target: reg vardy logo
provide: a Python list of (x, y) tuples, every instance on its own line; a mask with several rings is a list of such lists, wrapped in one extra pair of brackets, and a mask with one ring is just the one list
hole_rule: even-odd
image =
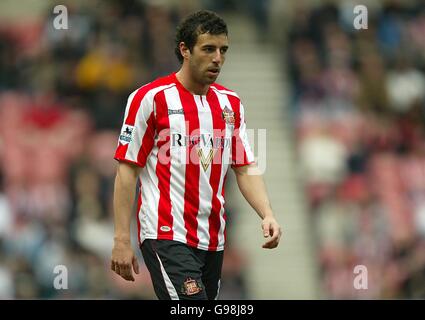
[(230, 148), (231, 142), (231, 137), (223, 137), (219, 136), (213, 137), (212, 135), (208, 134), (193, 135), (189, 136), (190, 135), (184, 135), (180, 133), (172, 133), (171, 136), (171, 147), (178, 147), (197, 146), (203, 148), (209, 147), (214, 149), (223, 148)]
[(171, 147), (195, 147), (197, 151), (196, 153), (198, 157), (204, 171), (207, 171), (218, 149), (230, 148), (231, 144), (231, 137), (222, 137), (218, 136), (214, 137), (212, 135), (208, 134), (193, 135), (191, 136), (178, 133), (171, 134)]

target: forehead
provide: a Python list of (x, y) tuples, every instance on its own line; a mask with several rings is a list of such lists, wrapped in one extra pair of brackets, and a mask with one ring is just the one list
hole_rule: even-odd
[(198, 36), (196, 44), (198, 46), (209, 45), (213, 45), (219, 47), (224, 46), (228, 46), (228, 38), (225, 34), (213, 35), (209, 33), (199, 34)]

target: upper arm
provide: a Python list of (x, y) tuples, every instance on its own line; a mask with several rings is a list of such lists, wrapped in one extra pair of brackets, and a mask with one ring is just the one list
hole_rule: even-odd
[(137, 180), (138, 177), (142, 168), (140, 166), (127, 162), (123, 161), (119, 161), (117, 169), (117, 175), (121, 180), (128, 181), (133, 181)]
[(240, 166), (232, 166), (233, 171), (234, 171), (237, 177), (255, 173), (258, 169), (255, 163), (251, 163), (246, 165)]

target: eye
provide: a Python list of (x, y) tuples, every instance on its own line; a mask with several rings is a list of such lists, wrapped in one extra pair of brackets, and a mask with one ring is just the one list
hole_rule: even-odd
[(214, 52), (214, 48), (212, 47), (204, 47), (204, 51), (208, 53), (210, 53)]
[(227, 52), (228, 48), (224, 47), (226, 48), (221, 48), (220, 50), (221, 54), (225, 54)]

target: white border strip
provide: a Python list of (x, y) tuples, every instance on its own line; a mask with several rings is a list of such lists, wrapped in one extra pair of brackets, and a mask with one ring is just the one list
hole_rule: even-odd
[(160, 264), (161, 270), (166, 286), (166, 287), (171, 299), (174, 300), (179, 300), (179, 298), (175, 288), (172, 283), (168, 275), (165, 270), (161, 261), (157, 253), (155, 253)]
[(215, 298), (214, 299), (214, 300), (218, 300), (220, 290), (221, 284), (221, 279), (218, 280), (217, 294)]

